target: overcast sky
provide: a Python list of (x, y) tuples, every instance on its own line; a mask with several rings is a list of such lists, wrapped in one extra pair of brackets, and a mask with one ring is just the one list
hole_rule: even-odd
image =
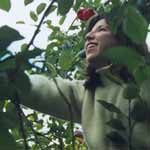
[[(9, 49), (11, 49), (14, 51), (18, 51), (21, 44), (29, 42), (36, 28), (34, 25), (35, 25), (35, 22), (30, 18), (29, 14), (32, 9), (32, 11), (36, 10), (37, 5), (41, 3), (40, 2), (50, 3), (49, 0), (34, 0), (34, 2), (26, 6), (24, 4), (24, 0), (11, 0), (11, 4), (12, 6), (10, 11), (8, 12), (2, 11), (0, 8), (0, 17), (1, 19), (0, 26), (6, 25), (6, 24), (18, 30), (26, 39), (21, 41), (15, 42), (11, 45)], [(42, 48), (45, 48), (47, 43), (47, 38), (50, 33), (50, 30), (43, 26), (42, 25), (41, 31), (38, 35), (35, 41), (35, 45)], [(70, 11), (64, 23), (61, 27), (62, 30), (67, 30), (68, 27), (75, 17), (77, 15), (72, 11)], [(47, 19), (50, 19), (54, 25), (58, 25), (58, 24), (60, 17), (56, 15), (56, 12), (50, 14)], [(17, 21), (23, 21), (26, 23), (24, 24), (16, 24)], [(39, 21), (42, 16), (41, 14), (39, 17)]]

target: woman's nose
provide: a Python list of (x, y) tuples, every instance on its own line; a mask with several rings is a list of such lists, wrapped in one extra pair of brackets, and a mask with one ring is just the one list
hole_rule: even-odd
[(94, 38), (94, 33), (92, 32), (88, 32), (86, 35), (85, 39), (88, 40), (90, 40)]

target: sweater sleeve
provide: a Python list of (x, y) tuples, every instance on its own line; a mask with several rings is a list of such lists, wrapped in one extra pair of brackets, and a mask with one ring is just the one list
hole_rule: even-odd
[(18, 89), (18, 93), (22, 104), (32, 109), (38, 110), (39, 111), (43, 113), (49, 114), (56, 117), (67, 120), (70, 120), (70, 111), (72, 111), (73, 119), (76, 122), (80, 123), (81, 121), (81, 115), (82, 103), (84, 92), (84, 88), (81, 82), (77, 81), (71, 81), (60, 78), (55, 79), (48, 79), (47, 77), (40, 75), (30, 75), (29, 78), (30, 88), (26, 92), (21, 88)]

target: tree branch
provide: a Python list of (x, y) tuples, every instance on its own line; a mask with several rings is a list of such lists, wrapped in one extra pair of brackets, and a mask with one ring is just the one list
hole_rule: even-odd
[(21, 110), (24, 117), (25, 117), (26, 121), (28, 124), (28, 125), (33, 133), (33, 134), (35, 138), (35, 142), (38, 146), (39, 144), (40, 149), (43, 150), (44, 150), (40, 144), (37, 134), (37, 133), (33, 127), (33, 126), (32, 122), (28, 120), (27, 116), (24, 114), (23, 110)]
[(33, 35), (33, 36), (30, 41), (26, 48), (28, 50), (33, 43), (35, 39), (35, 37), (36, 37), (43, 22), (48, 13), (51, 8), (53, 4), (56, 0), (52, 0), (50, 4), (44, 13), (38, 25), (37, 26), (37, 27)]
[(24, 139), (24, 144), (25, 150), (29, 150), (29, 147), (27, 142), (27, 138), (24, 127), (23, 122), (22, 114), (22, 110), (20, 106), (20, 100), (18, 96), (17, 92), (15, 93), (15, 97), (14, 101), (13, 101), (16, 108), (19, 119), (20, 126), (20, 130), (22, 135), (23, 141)]

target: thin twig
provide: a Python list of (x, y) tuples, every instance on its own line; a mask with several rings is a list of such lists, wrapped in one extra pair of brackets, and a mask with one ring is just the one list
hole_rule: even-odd
[(53, 80), (55, 83), (58, 90), (60, 94), (63, 98), (68, 106), (70, 117), (71, 133), (72, 133), (72, 150), (75, 150), (75, 143), (74, 130), (73, 132), (74, 127), (73, 118), (73, 114), (71, 105), (68, 100), (67, 98), (63, 93), (59, 87), (57, 82), (55, 78), (53, 78)]
[(18, 93), (15, 93), (14, 105), (15, 105), (19, 119), (20, 127), (20, 129), (24, 143), (25, 150), (29, 150), (29, 147), (27, 142), (27, 138), (24, 127), (23, 122), (22, 114), (22, 110), (20, 106), (20, 100), (18, 96)]
[(74, 23), (77, 19), (77, 18), (76, 16), (68, 28), (66, 32), (67, 35), (70, 29), (73, 25)]
[(32, 131), (35, 138), (35, 141), (38, 146), (39, 144), (40, 149), (43, 150), (44, 150), (40, 144), (39, 140), (38, 139), (37, 132), (34, 130), (32, 122), (28, 120), (27, 116), (24, 114), (23, 110), (21, 110), (23, 115), (25, 118), (28, 124), (28, 125)]
[(37, 35), (44, 20), (47, 15), (53, 4), (56, 0), (52, 0), (50, 4), (44, 13), (38, 25), (37, 26), (37, 27), (33, 35), (33, 36), (30, 41), (26, 48), (28, 50), (33, 43), (35, 38)]
[(60, 145), (59, 146), (60, 150), (64, 150), (64, 145), (63, 141), (61, 137), (58, 138)]
[(131, 120), (132, 122), (131, 117), (131, 101), (129, 98), (128, 103), (128, 114), (129, 120), (128, 118), (129, 128), (129, 134), (128, 138), (129, 144), (129, 150), (133, 149), (132, 148), (132, 138), (131, 140), (132, 134), (131, 136), (132, 132), (132, 126), (131, 122), (132, 124)]

